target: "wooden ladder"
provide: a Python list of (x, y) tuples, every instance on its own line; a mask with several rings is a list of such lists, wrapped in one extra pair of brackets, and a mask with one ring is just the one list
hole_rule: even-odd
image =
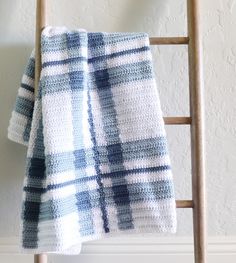
[[(206, 222), (205, 199), (204, 149), (204, 142), (203, 138), (204, 134), (203, 109), (203, 96), (202, 91), (203, 87), (202, 78), (201, 51), (199, 25), (199, 0), (187, 0), (188, 37), (150, 37), (150, 45), (188, 45), (189, 76), (190, 112), (190, 117), (164, 117), (165, 125), (190, 125), (191, 133), (191, 156), (192, 178), (192, 200), (176, 200), (176, 208), (191, 208), (193, 212), (193, 224), (194, 246), (194, 255), (195, 263), (206, 263)], [(42, 29), (46, 26), (46, 0), (37, 0), (36, 11), (36, 27), (35, 50), (36, 67), (35, 72), (35, 95), (37, 92), (41, 68), (41, 44), (40, 42)], [(47, 254), (38, 254), (34, 256), (34, 263), (47, 263)]]

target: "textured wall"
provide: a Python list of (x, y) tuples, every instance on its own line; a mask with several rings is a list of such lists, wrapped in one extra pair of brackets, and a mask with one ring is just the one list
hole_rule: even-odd
[[(235, 30), (236, 0), (202, 0), (202, 20), (205, 90), (206, 138), (206, 160), (209, 231), (209, 235), (236, 235), (236, 193), (236, 121), (235, 117), (236, 111), (235, 101), (236, 91), (236, 34)], [(0, 114), (1, 121), (0, 133), (0, 236), (14, 236), (18, 234), (19, 224), (19, 218), (24, 172), (25, 148), (7, 140), (6, 133), (11, 111), (15, 100), (22, 73), (34, 42), (34, 5), (36, 1), (30, 0), (1, 0), (0, 5)], [(157, 36), (177, 36), (186, 35), (186, 23), (185, 0), (174, 1), (162, 0), (82, 0), (78, 1), (54, 0), (48, 0), (49, 6), (49, 25), (66, 25), (71, 28), (80, 27), (92, 31), (144, 31)], [(164, 47), (152, 47), (156, 73), (163, 111), (165, 116), (179, 115), (188, 115), (188, 82), (187, 47), (180, 47), (168, 46)], [(189, 127), (168, 127), (167, 129), (176, 187), (177, 198), (191, 198), (190, 151)], [(178, 235), (189, 235), (192, 233), (191, 214), (189, 210), (179, 211), (178, 215), (179, 223)]]

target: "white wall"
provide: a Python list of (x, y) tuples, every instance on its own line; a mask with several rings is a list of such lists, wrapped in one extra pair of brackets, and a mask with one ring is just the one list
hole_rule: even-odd
[[(206, 144), (206, 162), (208, 217), (209, 222), (208, 229), (209, 236), (228, 237), (236, 236), (236, 175), (236, 105), (235, 101), (236, 91), (236, 0), (202, 0), (201, 8), (205, 85)], [(0, 139), (0, 237), (4, 238), (17, 236), (19, 229), (19, 218), (26, 149), (21, 146), (7, 140), (6, 135), (8, 123), (17, 92), (23, 70), (34, 43), (35, 1), (31, 0), (0, 0), (0, 7)], [(92, 31), (146, 31), (152, 36), (179, 36), (186, 35), (186, 23), (185, 0), (174, 1), (166, 0), (76, 0), (48, 0), (48, 24), (53, 25), (66, 25), (71, 28), (80, 27)], [(165, 116), (180, 115), (188, 115), (188, 92), (187, 51), (186, 47), (168, 47), (152, 47), (158, 86), (163, 109)], [(190, 150), (189, 131), (188, 127), (167, 127), (168, 136), (176, 188), (177, 199), (191, 198), (190, 161)], [(191, 213), (187, 210), (178, 210), (178, 216), (179, 224), (177, 236), (190, 236), (192, 232)]]

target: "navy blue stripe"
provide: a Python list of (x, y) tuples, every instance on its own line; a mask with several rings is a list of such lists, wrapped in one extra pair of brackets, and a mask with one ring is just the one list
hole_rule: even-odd
[(106, 203), (104, 189), (103, 184), (101, 178), (100, 164), (99, 155), (97, 147), (96, 135), (93, 120), (91, 103), (91, 99), (89, 91), (88, 92), (88, 113), (89, 117), (88, 120), (90, 125), (90, 129), (91, 139), (93, 143), (93, 147), (95, 166), (96, 174), (95, 178), (99, 187), (98, 191), (100, 196), (99, 197), (100, 206), (102, 214), (103, 224), (104, 230), (107, 234), (110, 231), (108, 225), (108, 217), (106, 209)]
[(87, 58), (83, 57), (72, 57), (74, 58), (69, 58), (62, 60), (56, 61), (52, 61), (44, 62), (42, 65), (43, 69), (44, 67), (53, 66), (65, 64), (76, 62), (80, 62), (87, 61)]
[[(168, 165), (164, 165), (162, 166), (150, 167), (144, 168), (140, 168), (128, 170), (116, 171), (108, 173), (101, 173), (101, 177), (104, 178), (119, 178), (132, 174), (135, 176), (135, 174), (157, 172), (170, 170), (172, 168)], [(94, 176), (85, 177), (70, 181), (63, 183), (51, 185), (48, 185), (47, 189), (49, 190), (59, 188), (73, 184), (83, 183), (97, 179), (96, 178), (95, 174)]]
[[(32, 221), (37, 222), (38, 220), (40, 207), (40, 203), (39, 202), (25, 201), (23, 205), (23, 219), (27, 221)], [(34, 242), (38, 241), (37, 240), (35, 236)], [(36, 235), (37, 233), (37, 231), (33, 231), (35, 232)]]
[(145, 47), (131, 49), (117, 52), (109, 54), (96, 57), (90, 58), (88, 59), (88, 63), (93, 63), (98, 62), (104, 60), (112, 59), (118, 57), (120, 57), (126, 55), (138, 53), (142, 52), (147, 51), (150, 49), (148, 46), (143, 46)]
[(21, 82), (21, 87), (29, 91), (34, 92), (34, 88), (32, 86), (22, 83)]
[(131, 50), (126, 50), (110, 54), (94, 57), (88, 59), (84, 57), (78, 57), (68, 58), (63, 60), (53, 61), (44, 62), (42, 66), (43, 67), (60, 65), (67, 64), (67, 63), (80, 62), (87, 61), (89, 64), (98, 62), (104, 60), (112, 59), (118, 57), (126, 55), (138, 53), (148, 51), (150, 48), (147, 46), (143, 46), (145, 47), (130, 49)]
[[(135, 176), (136, 174), (145, 173), (153, 173), (163, 171), (167, 171), (171, 169), (171, 166), (167, 165), (163, 165), (165, 166), (160, 166), (144, 168), (140, 168), (128, 170), (117, 171), (109, 173), (101, 173), (101, 177), (104, 178), (112, 178), (116, 177), (118, 178), (132, 174)], [(43, 188), (41, 188), (42, 193), (43, 192), (46, 190), (50, 190), (64, 187), (69, 185), (86, 183), (86, 182), (94, 180), (97, 180), (97, 176), (95, 175), (87, 177), (79, 178), (75, 180), (68, 181), (64, 183), (49, 185), (48, 184), (47, 189)], [(26, 191), (34, 192), (35, 187), (28, 187), (23, 189)], [(39, 191), (37, 187), (37, 192)]]
[(27, 171), (27, 174), (29, 178), (36, 178), (40, 180), (42, 180), (46, 177), (44, 172), (46, 168), (45, 165), (45, 160), (40, 158), (31, 158), (30, 161), (30, 165)]
[(27, 118), (27, 122), (25, 126), (25, 129), (23, 135), (23, 140), (28, 143), (29, 141), (30, 135), (32, 124), (32, 118)]

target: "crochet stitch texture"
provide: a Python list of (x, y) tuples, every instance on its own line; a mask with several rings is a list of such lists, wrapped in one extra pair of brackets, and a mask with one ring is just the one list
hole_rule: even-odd
[(34, 99), (34, 70), (35, 66), (34, 51), (32, 53), (25, 71), (8, 128), (8, 138), (27, 146), (26, 170), (23, 191), (21, 222), (21, 247), (24, 252), (35, 253), (48, 253), (79, 254), (82, 242), (120, 234), (165, 232), (174, 233), (176, 229), (176, 210), (173, 181), (166, 137), (158, 93), (154, 77), (148, 34), (142, 33), (89, 33), (84, 30), (69, 30), (64, 27), (47, 27), (43, 30), (41, 43), (42, 65), (38, 95)]

